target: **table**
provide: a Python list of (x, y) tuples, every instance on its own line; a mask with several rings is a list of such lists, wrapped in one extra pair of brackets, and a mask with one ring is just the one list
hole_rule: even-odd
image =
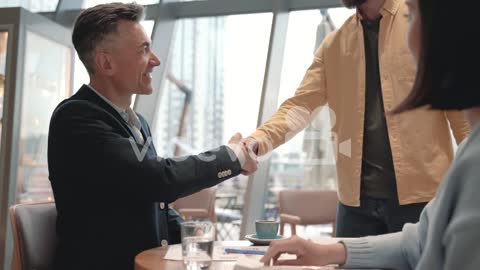
[[(163, 259), (166, 253), (167, 253), (168, 247), (157, 247), (159, 248), (150, 249), (142, 252), (136, 256), (135, 261), (135, 270), (185, 270), (185, 268), (182, 261), (177, 261), (165, 260)], [(210, 266), (209, 270), (233, 270), (236, 262), (234, 261), (213, 261), (211, 266)], [(223, 241), (220, 243), (224, 246), (236, 246), (240, 247), (251, 246), (253, 245), (248, 241)], [(337, 243), (339, 240), (339, 238), (335, 238), (325, 237), (326, 238), (312, 239), (315, 243), (328, 244)]]
[[(166, 253), (167, 253), (168, 247), (161, 247), (157, 248), (151, 249), (142, 252), (136, 256), (135, 261), (135, 270), (185, 270), (185, 268), (182, 261), (172, 261), (163, 259)], [(211, 266), (207, 269), (212, 270), (233, 270), (235, 265), (235, 261), (213, 261)], [(236, 246), (240, 247), (244, 246), (251, 246), (252, 244), (248, 241), (221, 241), (222, 245), (227, 246)], [(320, 238), (318, 239), (312, 239), (314, 242), (324, 244), (330, 244), (338, 242), (340, 238)], [(337, 270), (342, 270), (337, 268), (333, 268)], [(329, 267), (326, 269), (334, 269)]]
[[(136, 256), (135, 261), (135, 270), (186, 270), (182, 261), (172, 261), (163, 259), (167, 251), (168, 247), (157, 247), (159, 248), (150, 249), (142, 252)], [(210, 266), (209, 270), (233, 270), (235, 265), (235, 261), (213, 261), (211, 266)], [(222, 245), (229, 246), (251, 246), (252, 244), (248, 241), (222, 241)]]
[[(163, 258), (167, 252), (168, 247), (159, 247), (142, 252), (136, 256), (135, 261), (135, 270), (184, 270), (186, 269), (182, 261), (176, 261), (164, 260)], [(233, 270), (235, 265), (235, 261), (213, 261), (211, 266), (207, 270)], [(222, 245), (229, 246), (251, 246), (251, 243), (247, 241), (222, 241)], [(323, 238), (321, 239), (314, 239), (313, 241), (318, 243), (329, 244), (339, 242), (333, 238)], [(332, 267), (325, 267), (325, 269), (330, 269), (341, 270), (340, 268), (336, 268)], [(380, 269), (372, 269), (375, 270), (382, 270)]]

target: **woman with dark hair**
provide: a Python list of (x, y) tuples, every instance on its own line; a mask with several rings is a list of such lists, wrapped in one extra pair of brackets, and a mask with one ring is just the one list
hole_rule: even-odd
[[(474, 37), (480, 35), (480, 29), (477, 24), (478, 1), (471, 2), (469, 6), (453, 3), (447, 0), (406, 0), (409, 9), (408, 16), (410, 23), (408, 44), (418, 66), (416, 79), (411, 94), (391, 113), (396, 114), (426, 106), (435, 110), (463, 110), (472, 128), (473, 132), (465, 143), (458, 151), (454, 161), (434, 199), (425, 208), (417, 224), (406, 224), (401, 232), (360, 238), (341, 239), (340, 243), (329, 245), (321, 245), (296, 237), (273, 242), (262, 261), (267, 264), (273, 259), (274, 264), (309, 265), (339, 264), (345, 268), (420, 269), (430, 270), (449, 269), (480, 269), (480, 197), (478, 193), (480, 189), (480, 126), (480, 89), (476, 66), (480, 61), (480, 42)], [(296, 254), (297, 259), (284, 261), (278, 259), (282, 253)]]

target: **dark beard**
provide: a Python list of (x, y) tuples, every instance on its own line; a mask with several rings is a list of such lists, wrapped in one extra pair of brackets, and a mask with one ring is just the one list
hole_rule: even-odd
[(344, 6), (348, 8), (355, 8), (366, 2), (368, 0), (342, 0)]

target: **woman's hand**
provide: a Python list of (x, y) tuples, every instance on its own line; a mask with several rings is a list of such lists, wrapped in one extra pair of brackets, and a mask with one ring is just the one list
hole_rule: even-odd
[[(343, 244), (340, 243), (328, 245), (322, 245), (316, 244), (310, 240), (306, 240), (297, 236), (294, 236), (288, 239), (272, 241), (268, 250), (261, 260), (266, 265), (270, 265), (270, 261), (273, 260), (273, 265), (291, 265), (314, 266), (322, 266), (330, 264), (344, 264), (346, 260), (346, 250)], [(297, 259), (293, 260), (277, 260), (283, 253), (296, 255)]]

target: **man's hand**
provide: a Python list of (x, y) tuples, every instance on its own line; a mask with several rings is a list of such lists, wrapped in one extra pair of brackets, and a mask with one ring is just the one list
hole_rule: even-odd
[[(303, 239), (297, 236), (286, 239), (272, 241), (266, 253), (260, 261), (269, 266), (272, 260), (274, 265), (290, 265), (313, 266), (322, 266), (330, 264), (344, 264), (346, 260), (346, 250), (343, 244), (340, 243), (328, 245), (320, 245), (308, 240)], [(297, 258), (293, 260), (279, 260), (279, 257), (283, 254), (294, 254)]]
[(258, 167), (257, 166), (258, 162), (257, 159), (257, 155), (249, 148), (247, 146), (244, 142), (240, 133), (236, 133), (229, 141), (229, 145), (231, 145), (240, 161), (242, 168), (242, 175), (248, 175), (256, 171)]
[(254, 138), (250, 136), (244, 139), (243, 140), (243, 141), (247, 148), (251, 150), (251, 151), (257, 155), (258, 155), (258, 150), (259, 146), (257, 140)]

